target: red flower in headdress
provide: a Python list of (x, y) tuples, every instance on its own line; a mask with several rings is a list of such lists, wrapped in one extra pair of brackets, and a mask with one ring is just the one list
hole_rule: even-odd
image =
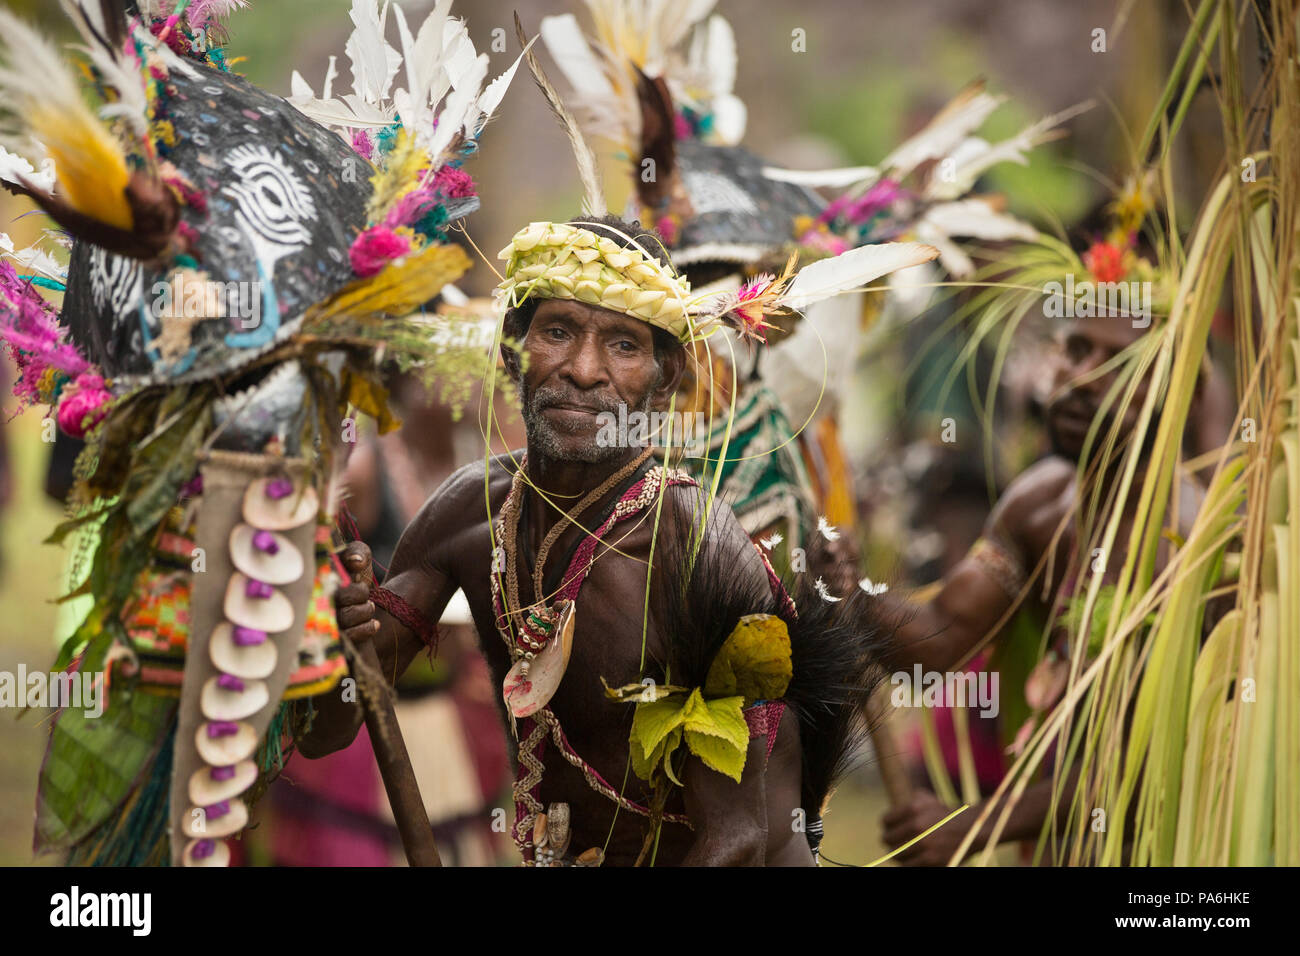
[(1124, 278), (1126, 271), (1122, 263), (1123, 251), (1114, 245), (1103, 240), (1094, 243), (1082, 257), (1082, 261), (1093, 277), (1100, 282), (1119, 282)]

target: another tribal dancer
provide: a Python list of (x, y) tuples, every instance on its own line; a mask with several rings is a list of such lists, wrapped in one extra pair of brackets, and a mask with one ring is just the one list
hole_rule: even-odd
[[(13, 254), (26, 273), (0, 262), (0, 338), (20, 369), (15, 391), (23, 405), (46, 404), (65, 433), (86, 439), (70, 504), (75, 516), (54, 532), (57, 540), (83, 527), (97, 540), (81, 592), (92, 603), (54, 665), (95, 690), (103, 709), (64, 707), (51, 725), (36, 809), (36, 850), (65, 852), (68, 863), (224, 866), (257, 798), (281, 767), (295, 730), (310, 721), (310, 696), (333, 690), (349, 671), (330, 597), (339, 576), (331, 540), (343, 447), (354, 405), (391, 426), (377, 353), (427, 373), (441, 361), (418, 309), (471, 264), (446, 231), (479, 203), (462, 168), (514, 72), (487, 84), (487, 63), (443, 2), (417, 33), (445, 41), (441, 63), (417, 73), (408, 29), (403, 87), (391, 88), (402, 57), (385, 47), (378, 0), (355, 0), (352, 16), (361, 36), (350, 48), (356, 90), (346, 105), (316, 100), (298, 78), (294, 105), (229, 72), (216, 16), (243, 4), (66, 0), (64, 6), (83, 40), (75, 71), (40, 34), (0, 10), (0, 103), (19, 143), (42, 165), (0, 149), (0, 181), (39, 205), (68, 234), (69, 255), (35, 248)], [(356, 119), (347, 138), (309, 117)], [(59, 310), (40, 289), (65, 293)]]
[[(1097, 576), (1112, 594), (1130, 553), (1136, 516), (1134, 495), (1122, 500), (1114, 549), (1108, 555), (1091, 535), (1111, 518), (1127, 453), (1146, 463), (1155, 428), (1139, 438), (1138, 423), (1153, 372), (1140, 366), (1141, 351), (1157, 332), (1176, 284), (1170, 271), (1140, 256), (1135, 243), (1146, 210), (1138, 192), (1116, 206), (1131, 210), (1116, 223), (1111, 236), (1078, 257), (1067, 251), (1060, 276), (1075, 272), (1078, 281), (1123, 282), (1142, 274), (1157, 290), (1155, 302), (1118, 309), (1102, 304), (1060, 322), (1054, 354), (1042, 373), (1051, 453), (1015, 477), (994, 507), (977, 542), (924, 603), (909, 604), (891, 593), (881, 599), (907, 620), (899, 629), (898, 655), (892, 663), (901, 671), (945, 672), (961, 666), (989, 641), (996, 642), (990, 669), (1001, 673), (1003, 735), (1016, 753), (1067, 691), (1073, 656), (1094, 656), (1107, 627), (1104, 613), (1097, 609), (1082, 628), (1082, 605), (1089, 581)], [(1064, 789), (1049, 778), (1029, 784), (1011, 811), (996, 842), (1037, 839), (1054, 811), (1063, 822), (1079, 778), (1067, 767)], [(975, 806), (903, 852), (898, 860), (905, 865), (944, 865), (950, 861), (991, 801)], [(928, 829), (951, 812), (933, 793), (919, 789), (907, 806), (893, 808), (883, 819), (884, 841), (897, 847)], [(1188, 540), (1205, 492), (1186, 470), (1173, 485), (1168, 522), (1181, 541)], [(1134, 393), (1119, 415), (1107, 394), (1130, 375), (1137, 377)], [(972, 840), (969, 853), (988, 845), (1002, 801)], [(1167, 540), (1155, 553), (1155, 574), (1164, 568), (1174, 550)], [(1032, 290), (1016, 294), (1038, 306), (1037, 292), (1014, 275), (1008, 285)], [(1099, 517), (1087, 521), (1091, 496), (1103, 503)], [(1213, 622), (1214, 608), (1200, 607), (1193, 620)], [(1109, 456), (1103, 449), (1112, 435), (1120, 450)], [(1023, 614), (1027, 629), (1011, 626), (1015, 613)], [(1038, 650), (1046, 629), (1045, 652)]]

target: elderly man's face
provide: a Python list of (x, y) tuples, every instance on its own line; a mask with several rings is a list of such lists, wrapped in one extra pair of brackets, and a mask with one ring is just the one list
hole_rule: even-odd
[(664, 381), (664, 372), (656, 358), (651, 327), (640, 320), (613, 311), (577, 301), (550, 299), (539, 304), (522, 344), (530, 359), (520, 391), (529, 443), (554, 459), (597, 463), (619, 457), (625, 449), (597, 443), (601, 412), (618, 414), (620, 404), (626, 404), (628, 412), (650, 410)]
[[(1104, 399), (1116, 380), (1119, 370), (1113, 368), (1100, 375), (1096, 374), (1099, 367), (1110, 361), (1140, 338), (1142, 330), (1134, 328), (1129, 317), (1102, 317), (1072, 320), (1063, 330), (1059, 339), (1059, 351), (1051, 371), (1051, 395), (1047, 408), (1047, 423), (1053, 445), (1060, 454), (1078, 460), (1089, 428), (1099, 414)], [(1123, 435), (1135, 424), (1146, 395), (1147, 384), (1145, 378), (1139, 385), (1121, 424)], [(1109, 423), (1104, 421), (1098, 432), (1097, 441), (1104, 439)]]

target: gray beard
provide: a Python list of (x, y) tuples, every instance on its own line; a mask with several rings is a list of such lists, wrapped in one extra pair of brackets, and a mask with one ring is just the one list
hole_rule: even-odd
[[(563, 397), (544, 387), (533, 392), (521, 383), (520, 392), (523, 418), (528, 445), (552, 460), (578, 461), (589, 464), (601, 464), (617, 459), (626, 453), (627, 449), (614, 444), (601, 446), (593, 435), (589, 443), (576, 450), (566, 447), (562, 434), (542, 413), (544, 408)], [(652, 392), (647, 392), (638, 410), (648, 414), (652, 404)], [(616, 413), (621, 403), (615, 403), (612, 408), (606, 407), (601, 410)]]

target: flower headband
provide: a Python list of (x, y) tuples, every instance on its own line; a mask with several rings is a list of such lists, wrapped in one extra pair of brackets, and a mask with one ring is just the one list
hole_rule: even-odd
[(510, 308), (517, 307), (530, 297), (572, 299), (633, 316), (665, 330), (684, 343), (696, 338), (696, 330), (688, 312), (690, 283), (633, 244), (625, 245), (575, 224), (534, 222), (514, 236), (511, 242), (497, 257), (507, 261), (504, 279), (499, 286)]

